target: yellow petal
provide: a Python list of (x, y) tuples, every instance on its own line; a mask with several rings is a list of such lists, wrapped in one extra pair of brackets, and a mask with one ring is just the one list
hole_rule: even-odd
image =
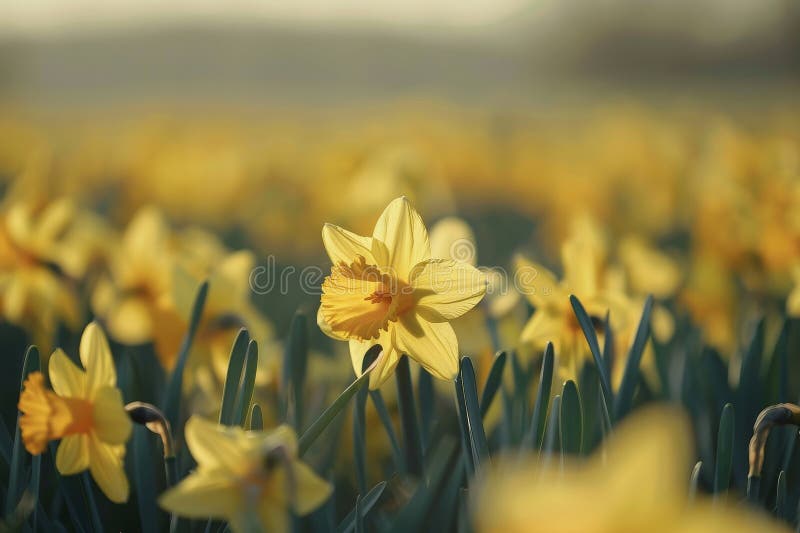
[(521, 294), (527, 298), (532, 305), (538, 308), (549, 306), (553, 306), (557, 300), (561, 299), (563, 292), (560, 285), (555, 276), (552, 272), (544, 267), (521, 256), (515, 257), (515, 274), (514, 281)]
[(388, 331), (382, 331), (378, 338), (366, 341), (350, 340), (349, 345), (351, 359), (356, 376), (361, 376), (364, 356), (371, 347), (377, 344), (382, 345), (382, 350), (375, 363), (375, 367), (370, 374), (369, 383), (369, 387), (372, 391), (378, 389), (392, 374), (399, 360), (399, 354), (396, 349), (393, 338), (395, 326), (390, 323)]
[(206, 420), (198, 416), (192, 416), (185, 425), (185, 437), (191, 453), (195, 460), (203, 467), (223, 467), (229, 470), (235, 470), (240, 467), (245, 458), (242, 447), (236, 441), (246, 438), (244, 431), (240, 428), (226, 427)]
[(332, 224), (324, 224), (322, 231), (322, 236), (323, 244), (328, 254), (331, 261), (335, 264), (341, 262), (350, 263), (359, 255), (363, 256), (370, 265), (375, 263), (372, 253), (372, 239), (369, 237), (361, 236)]
[(223, 469), (205, 469), (196, 471), (188, 476), (177, 485), (163, 493), (159, 499), (159, 505), (163, 508), (178, 515), (193, 518), (204, 518), (211, 517), (219, 519), (232, 519), (240, 512), (242, 505), (242, 498), (234, 479), (227, 475)]
[(53, 390), (60, 396), (83, 398), (86, 396), (86, 374), (59, 348), (54, 351), (49, 362), (49, 377)]
[(132, 429), (132, 423), (125, 410), (121, 391), (115, 387), (102, 387), (96, 391), (93, 404), (93, 428), (95, 433), (100, 440), (109, 444), (124, 444), (130, 436)]
[(76, 434), (64, 437), (59, 444), (56, 455), (56, 466), (59, 472), (64, 475), (72, 475), (86, 470), (90, 465), (89, 436), (85, 434)]
[(561, 337), (564, 321), (560, 315), (552, 312), (548, 309), (544, 308), (534, 312), (534, 314), (524, 327), (520, 337), (520, 342), (530, 343), (537, 347), (542, 347), (548, 342), (554, 342), (554, 348)]
[(459, 361), (457, 340), (452, 326), (446, 322), (436, 323), (430, 322), (412, 312), (401, 316), (396, 331), (396, 336), (398, 349), (416, 361), (435, 377), (444, 380), (454, 380), (457, 374)]
[(329, 337), (335, 340), (345, 341), (347, 338), (335, 332), (326, 321), (322, 312), (322, 308), (321, 305), (318, 309), (317, 318), (317, 322), (318, 326), (323, 333)]
[(471, 265), (450, 260), (438, 260), (429, 260), (414, 267), (411, 276), (411, 284), (414, 290), (414, 297), (416, 301), (416, 311), (426, 319), (432, 322), (441, 322), (459, 317), (474, 307), (484, 296), (486, 289), (486, 280), (484, 275)]
[(453, 216), (441, 219), (431, 228), (430, 235), (431, 253), (432, 257), (442, 259), (450, 259), (476, 266), (477, 260), (475, 237), (471, 227), (462, 219)]
[[(288, 511), (285, 506), (271, 499), (265, 498), (260, 502), (256, 511), (262, 527), (263, 531), (281, 533), (286, 533), (290, 531)], [(247, 527), (244, 517), (238, 522), (243, 524), (239, 532), (253, 531), (253, 527)]]
[(373, 231), (373, 239), (378, 241), (383, 246), (373, 246), (373, 253), (379, 266), (391, 268), (393, 274), (397, 275), (401, 280), (407, 280), (412, 268), (417, 264), (430, 258), (430, 246), (427, 231), (421, 217), (406, 197), (394, 199), (380, 216)]
[(332, 485), (320, 477), (308, 466), (299, 460), (292, 463), (292, 471), (296, 488), (295, 498), (293, 507), (295, 512), (301, 516), (305, 515), (313, 511), (325, 502), (330, 496), (332, 492)]
[(135, 345), (149, 342), (153, 337), (153, 320), (149, 310), (143, 299), (136, 297), (129, 297), (124, 299), (109, 312), (107, 323), (110, 333), (115, 340), (124, 344)]
[(90, 463), (90, 471), (95, 481), (104, 494), (114, 503), (123, 503), (128, 500), (129, 492), (129, 484), (124, 470), (123, 459), (126, 448), (122, 445), (110, 445), (100, 441), (97, 437), (92, 435), (89, 439)]
[(110, 349), (105, 335), (97, 323), (91, 322), (85, 329), (81, 338), (79, 350), (81, 361), (87, 373), (87, 391), (91, 400), (95, 391), (104, 386), (114, 387), (116, 383), (116, 372)]
[(595, 296), (598, 290), (598, 274), (600, 266), (599, 259), (595, 250), (590, 247), (587, 243), (574, 240), (563, 242), (562, 249), (562, 263), (564, 270), (564, 279), (569, 290), (580, 298), (587, 299)]
[[(691, 468), (692, 446), (691, 426), (683, 413), (677, 408), (657, 405), (640, 409), (632, 416), (619, 425), (606, 444), (605, 461), (598, 456), (595, 467), (607, 475), (606, 486), (610, 493), (629, 496), (634, 504), (631, 508), (641, 512), (670, 505), (681, 508), (686, 493), (685, 474)], [(653, 482), (641, 483), (641, 474), (645, 471), (652, 473), (648, 478)]]
[(266, 431), (256, 432), (250, 432), (249, 435), (261, 437), (261, 441), (257, 438), (249, 440), (255, 443), (255, 448), (264, 449), (271, 449), (281, 447), (285, 450), (289, 457), (296, 457), (298, 452), (297, 435), (292, 427), (283, 423), (282, 425)]

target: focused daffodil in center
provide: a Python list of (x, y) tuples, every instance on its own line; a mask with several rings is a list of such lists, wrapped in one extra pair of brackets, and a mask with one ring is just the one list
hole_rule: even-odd
[(444, 380), (454, 379), (458, 369), (458, 348), (456, 336), (448, 321), (463, 315), (480, 301), (485, 292), (486, 283), (483, 274), (471, 265), (450, 260), (432, 259), (427, 231), (421, 218), (406, 197), (391, 202), (378, 219), (371, 237), (361, 236), (331, 224), (326, 224), (322, 231), (323, 242), (333, 265), (331, 273), (323, 283), (318, 322), (322, 330), (333, 338), (349, 341), (352, 361), (357, 374), (361, 373), (363, 356), (372, 345), (380, 344), (384, 349), (370, 378), (370, 388), (377, 388), (391, 375), (402, 354), (407, 354), (433, 375)]

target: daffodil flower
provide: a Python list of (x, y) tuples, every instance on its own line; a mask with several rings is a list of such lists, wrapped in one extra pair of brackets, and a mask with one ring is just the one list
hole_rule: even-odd
[(318, 318), (319, 327), (333, 338), (349, 341), (352, 363), (357, 375), (361, 374), (363, 356), (372, 345), (380, 344), (384, 349), (370, 378), (370, 388), (375, 389), (390, 377), (402, 354), (407, 354), (438, 379), (453, 380), (458, 372), (458, 345), (455, 333), (449, 322), (473, 308), (484, 297), (486, 281), (483, 275), (470, 264), (442, 259), (432, 259), (427, 230), (420, 216), (404, 196), (392, 201), (379, 218), (371, 237), (361, 236), (331, 224), (326, 224), (322, 231), (323, 243), (333, 264), (330, 275), (324, 280)]
[(246, 431), (237, 427), (225, 427), (194, 416), (186, 423), (185, 436), (189, 449), (198, 464), (197, 469), (185, 479), (162, 495), (158, 501), (163, 508), (182, 516), (193, 518), (215, 518), (227, 520), (234, 531), (239, 532), (262, 529), (277, 533), (288, 531), (289, 509), (301, 516), (310, 513), (328, 499), (332, 491), (330, 484), (316, 475), (310, 467), (297, 459), (297, 436), (289, 426), (280, 426), (270, 431)]
[(116, 370), (105, 335), (97, 324), (91, 322), (84, 330), (80, 344), (80, 358), (85, 371), (77, 367), (62, 350), (57, 349), (49, 360), (49, 376), (54, 391), (46, 389), (42, 372), (34, 372), (26, 379), (18, 406), (21, 412), (20, 427), (24, 445), (31, 454), (38, 455), (44, 451), (48, 442), (60, 439), (56, 455), (56, 467), (62, 475), (72, 475), (89, 469), (94, 480), (110, 500), (119, 503), (128, 501), (129, 486), (124, 469), (125, 444), (132, 432), (132, 424), (124, 408), (121, 392), (116, 386)]
[(567, 459), (563, 466), (556, 461), (546, 465), (534, 458), (521, 463), (516, 459), (506, 463), (499, 461), (482, 482), (477, 493), (475, 515), (477, 532), (530, 533), (608, 533), (648, 531), (663, 533), (754, 531), (765, 533), (788, 532), (786, 525), (753, 511), (700, 498), (689, 502), (687, 477), (691, 467), (692, 449), (691, 426), (685, 416), (673, 407), (651, 406), (642, 409), (623, 422), (600, 451), (586, 461)]

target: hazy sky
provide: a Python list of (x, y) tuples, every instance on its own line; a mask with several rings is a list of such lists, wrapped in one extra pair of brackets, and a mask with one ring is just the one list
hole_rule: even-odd
[(449, 28), (469, 28), (502, 20), (515, 12), (531, 0), (235, 0), (2, 0), (0, 10), (0, 31), (35, 35), (142, 24), (163, 24), (178, 21), (190, 21), (253, 20), (298, 22), (316, 24), (337, 23), (367, 23), (403, 27), (423, 26)]

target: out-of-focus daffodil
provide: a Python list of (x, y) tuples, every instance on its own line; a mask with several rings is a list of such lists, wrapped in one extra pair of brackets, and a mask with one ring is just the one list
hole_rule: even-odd
[(593, 225), (579, 224), (575, 235), (562, 245), (562, 261), (564, 276), (560, 282), (550, 270), (519, 255), (516, 260), (516, 279), (521, 291), (535, 308), (534, 314), (523, 329), (520, 339), (521, 343), (529, 343), (540, 351), (548, 342), (552, 342), (557, 356), (561, 377), (575, 380), (584, 361), (591, 357), (585, 338), (572, 309), (569, 299), (570, 294), (578, 297), (591, 317), (600, 322), (609, 311), (613, 328), (621, 330), (628, 315), (629, 300), (624, 293), (614, 290), (608, 291), (604, 286), (603, 269), (606, 253), (599, 231)]
[(485, 291), (485, 280), (482, 274), (469, 264), (450, 260), (432, 259), (427, 231), (420, 216), (404, 196), (392, 201), (377, 221), (372, 237), (361, 236), (327, 223), (323, 228), (322, 237), (327, 253), (334, 264), (323, 284), (318, 319), (321, 329), (336, 339), (349, 341), (352, 361), (356, 373), (360, 375), (363, 356), (371, 345), (380, 344), (384, 349), (370, 378), (370, 388), (377, 388), (391, 375), (402, 353), (406, 353), (439, 379), (454, 380), (458, 370), (458, 342), (449, 321), (466, 313), (480, 301)]
[(657, 406), (642, 409), (621, 425), (602, 450), (585, 462), (567, 460), (563, 469), (554, 463), (501, 463), (487, 477), (478, 494), (475, 518), (479, 532), (538, 533), (613, 533), (651, 531), (659, 533), (753, 531), (772, 533), (789, 531), (784, 525), (743, 508), (702, 501), (688, 502), (687, 474), (691, 466), (691, 426), (683, 415), (672, 408)]
[(227, 520), (234, 532), (264, 530), (279, 533), (289, 531), (289, 511), (304, 516), (317, 508), (331, 496), (331, 485), (316, 475), (311, 468), (297, 458), (297, 437), (290, 427), (284, 425), (269, 431), (245, 431), (240, 428), (221, 426), (195, 416), (187, 422), (185, 432), (187, 445), (198, 464), (197, 469), (185, 479), (162, 495), (158, 501), (162, 507), (179, 515), (194, 518), (210, 517)]
[(66, 199), (51, 202), (13, 201), (5, 208), (0, 221), (0, 311), (5, 319), (30, 331), (36, 343), (43, 347), (51, 346), (53, 334), (60, 321), (74, 328), (78, 322), (78, 304), (72, 281), (67, 276), (69, 269), (78, 259), (80, 246), (73, 240), (67, 240), (66, 236), (76, 219), (74, 206)]
[(85, 371), (78, 368), (61, 349), (55, 350), (49, 362), (49, 376), (54, 392), (46, 389), (42, 372), (34, 372), (27, 378), (19, 401), (21, 433), (25, 447), (32, 454), (41, 454), (50, 441), (61, 439), (56, 455), (56, 466), (61, 474), (70, 475), (89, 469), (97, 484), (110, 500), (119, 503), (128, 501), (129, 487), (123, 464), (126, 443), (132, 431), (132, 424), (124, 408), (122, 394), (116, 386), (116, 370), (105, 335), (97, 324), (91, 323), (85, 328), (80, 344), (80, 358)]

